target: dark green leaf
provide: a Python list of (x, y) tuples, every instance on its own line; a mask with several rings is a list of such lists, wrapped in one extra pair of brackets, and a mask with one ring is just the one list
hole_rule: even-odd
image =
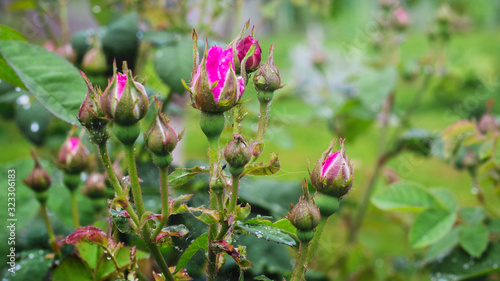
[(48, 272), (53, 262), (53, 257), (47, 257), (51, 252), (43, 250), (31, 250), (27, 251), (22, 251), (16, 261), (16, 266), (18, 266), (14, 274), (6, 270), (2, 280), (16, 281), (37, 280), (44, 280), (48, 276)]
[(254, 280), (265, 281), (272, 281), (274, 280), (270, 279), (264, 275), (261, 275), (254, 277)]
[(176, 267), (174, 274), (180, 271), (184, 266), (191, 258), (195, 253), (202, 249), (206, 251), (208, 247), (208, 233), (204, 233), (191, 243), (185, 251), (184, 251), (177, 264)]
[(242, 222), (236, 222), (237, 226), (244, 230), (245, 232), (253, 235), (259, 238), (265, 239), (265, 240), (290, 246), (296, 246), (296, 241), (287, 234), (283, 233), (280, 229), (265, 225), (261, 224), (250, 224)]
[(396, 182), (388, 188), (380, 191), (375, 194), (372, 199), (372, 203), (380, 209), (394, 211), (409, 211), (418, 212), (431, 207), (436, 207), (440, 205), (438, 201), (434, 195), (416, 183), (410, 182)]
[(169, 186), (179, 186), (184, 184), (191, 179), (196, 175), (200, 173), (208, 173), (209, 171), (208, 169), (199, 167), (200, 166), (196, 166), (192, 168), (178, 168), (173, 172), (169, 175), (168, 180)]
[(65, 258), (61, 263), (54, 271), (52, 275), (52, 281), (65, 281), (69, 280), (69, 278), (73, 281), (93, 281), (94, 279), (90, 270), (81, 259), (74, 255), (70, 255)]
[[(19, 129), (28, 140), (34, 144), (38, 145), (42, 145), (45, 141), (47, 129), (52, 118), (52, 114), (50, 114), (39, 102), (31, 97), (32, 101), (26, 104), (21, 104), (23, 105), (16, 104), (15, 111), (15, 120), (17, 125)], [(17, 94), (24, 95), (27, 97), (31, 96), (27, 91), (23, 90)]]
[(485, 213), (483, 208), (479, 207), (463, 207), (465, 208), (461, 208), (459, 212), (462, 218), (464, 219), (467, 224), (472, 225), (476, 225), (481, 223), (485, 218)]
[(485, 226), (481, 225), (468, 225), (464, 226), (460, 232), (460, 242), (463, 248), (472, 256), (476, 257), (480, 257), (486, 249), (488, 242), (488, 230)]
[(138, 24), (139, 22), (137, 13), (131, 13), (121, 17), (109, 25), (103, 38), (102, 39), (102, 43), (103, 49), (108, 59), (108, 63), (115, 59), (120, 69), (123, 61), (127, 61), (129, 69), (134, 69), (135, 65), (135, 62), (139, 46), (139, 38), (138, 40), (139, 31)]
[(28, 90), (32, 94), (37, 98), (39, 102), (53, 114), (64, 121), (74, 124), (78, 124), (76, 116), (86, 93), (86, 87), (77, 69), (70, 63), (60, 56), (41, 47), (29, 44), (25, 42), (8, 40), (1, 43), (0, 48), (0, 53), (21, 80)]
[(434, 263), (431, 267), (431, 275), (433, 279), (446, 281), (459, 280), (464, 280), (489, 274), (495, 272), (500, 272), (500, 243), (497, 243), (490, 245), (485, 253), (479, 259), (471, 259), (470, 255), (461, 249), (457, 248), (449, 255), (446, 258), (439, 262)]
[(110, 209), (110, 214), (113, 221), (118, 230), (123, 233), (127, 233), (137, 235), (136, 231), (132, 228), (133, 221), (132, 220), (125, 212), (127, 212), (123, 210), (121, 211), (113, 210), (115, 209)]
[(419, 248), (430, 245), (438, 241), (450, 231), (456, 218), (456, 213), (447, 211), (447, 210), (435, 208), (430, 208), (425, 210), (417, 216), (414, 223), (411, 228), (409, 235), (409, 240), (412, 247)]
[(491, 219), (488, 223), (488, 227), (490, 232), (492, 233), (499, 234), (500, 232), (500, 219)]
[(256, 164), (258, 163), (251, 164), (246, 166), (241, 176), (246, 175), (272, 175), (276, 173), (280, 170), (280, 163), (278, 157), (278, 155), (274, 153), (271, 153), (271, 157), (270, 162), (269, 164), (262, 164), (264, 163)]
[[(96, 270), (95, 275), (96, 280), (103, 280), (112, 276), (116, 271), (116, 267), (111, 259), (107, 259), (108, 255), (103, 255), (100, 260)], [(122, 270), (129, 266), (131, 262), (130, 257), (130, 248), (125, 246), (121, 247), (115, 255), (119, 268)]]

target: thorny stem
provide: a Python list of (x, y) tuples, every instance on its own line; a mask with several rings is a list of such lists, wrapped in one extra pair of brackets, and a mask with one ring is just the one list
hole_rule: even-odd
[(134, 145), (125, 145), (125, 156), (127, 164), (129, 177), (131, 184), (132, 193), (133, 195), (135, 204), (139, 218), (142, 218), (142, 216), (145, 212), (145, 209), (138, 177), (136, 164), (135, 161), (134, 149)]
[(321, 236), (325, 226), (328, 220), (328, 218), (323, 218), (322, 216), (320, 224), (315, 228), (315, 232), (313, 238), (310, 242), (309, 245), (309, 249), (305, 263), (306, 268), (314, 255), (317, 249), (320, 239)]
[[(207, 277), (207, 281), (215, 280), (217, 273), (217, 255), (214, 248), (212, 246), (212, 242), (217, 235), (217, 224), (209, 224), (208, 239), (208, 254)], [(208, 153), (211, 171), (210, 179), (218, 172), (215, 169), (216, 163), (219, 159), (219, 142), (220, 136), (215, 138), (208, 138)], [(218, 195), (212, 190), (210, 190), (210, 206), (212, 210), (216, 210), (224, 207), (218, 202), (222, 202), (222, 198), (218, 198), (223, 194)]]
[(230, 214), (234, 212), (236, 208), (238, 196), (239, 184), (239, 180), (240, 174), (235, 174), (231, 173), (232, 183), (232, 189), (230, 197), (230, 200), (228, 208), (228, 214)]
[[(257, 143), (261, 143), (262, 142), (266, 132), (267, 118), (267, 114), (268, 110), (269, 102), (266, 102), (260, 101), (260, 106), (258, 124), (258, 130), (255, 142)], [(260, 156), (253, 156), (250, 162), (251, 163), (255, 162), (258, 158)]]
[(76, 229), (80, 227), (79, 213), (78, 210), (77, 195), (76, 190), (71, 190), (70, 193), (71, 209), (72, 211), (73, 227)]
[(162, 211), (162, 216), (163, 220), (159, 223), (153, 234), (151, 238), (152, 239), (156, 241), (156, 238), (159, 234), (167, 222), (170, 214), (169, 213), (169, 200), (168, 179), (168, 165), (167, 167), (159, 168), (160, 172), (160, 189), (161, 193)]
[(61, 258), (61, 253), (59, 248), (58, 248), (54, 232), (48, 215), (46, 203), (40, 203), (42, 216), (44, 220), (47, 230), (49, 237), (49, 243), (52, 249), (55, 253), (58, 258)]
[[(174, 278), (169, 270), (167, 265), (156, 244), (150, 242), (151, 232), (148, 225), (146, 223), (142, 230), (143, 236), (146, 243), (149, 247), (153, 256), (157, 262), (165, 277), (170, 281), (174, 281)], [(105, 168), (109, 178), (118, 196), (126, 196), (112, 168), (112, 166), (108, 151), (105, 143), (98, 146), (100, 156)], [(140, 226), (140, 222), (138, 217), (135, 211), (129, 203), (126, 208), (126, 209), (131, 218), (135, 224), (136, 228)], [(133, 152), (133, 146), (130, 146), (132, 151), (131, 157), (133, 162), (133, 167), (135, 168), (135, 162)], [(129, 160), (130, 154), (128, 149), (126, 149), (126, 153), (127, 161)], [(137, 171), (135, 170), (136, 180), (138, 185)], [(142, 195), (140, 198), (142, 202)]]
[(113, 263), (117, 273), (119, 279), (123, 279), (124, 278), (123, 271), (122, 273), (119, 265), (114, 254), (112, 253), (108, 247), (104, 246), (102, 246), (104, 250), (108, 255), (111, 259)]
[(300, 242), (298, 255), (290, 281), (302, 281), (306, 270), (306, 259), (308, 255), (309, 242)]
[[(122, 188), (119, 181), (116, 176), (115, 172), (114, 172), (108, 151), (105, 143), (98, 145), (99, 153), (102, 162), (107, 173), (109, 179), (117, 195), (127, 197)], [(131, 218), (137, 227), (139, 227), (140, 223), (137, 215), (134, 209), (129, 204), (126, 209)]]

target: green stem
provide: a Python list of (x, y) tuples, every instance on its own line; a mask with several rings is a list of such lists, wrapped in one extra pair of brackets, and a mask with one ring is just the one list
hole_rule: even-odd
[(61, 253), (59, 248), (57, 245), (56, 239), (48, 214), (47, 207), (46, 203), (40, 203), (42, 216), (44, 220), (49, 237), (49, 243), (52, 249), (55, 253), (58, 258), (61, 258)]
[[(109, 154), (105, 143), (98, 145), (99, 153), (102, 162), (112, 185), (117, 195), (127, 197), (123, 190), (117, 177), (113, 169)], [(140, 225), (139, 219), (135, 211), (129, 204), (126, 209), (131, 218), (138, 228)]]
[(71, 206), (73, 223), (73, 227), (76, 229), (80, 227), (80, 223), (79, 216), (77, 198), (77, 194), (76, 190), (71, 190), (70, 193)]
[(168, 220), (170, 214), (169, 213), (169, 198), (168, 177), (168, 166), (166, 167), (159, 168), (160, 172), (160, 186), (161, 192), (162, 212), (163, 221), (165, 224)]
[(60, 0), (59, 3), (60, 14), (61, 30), (62, 35), (63, 39), (63, 44), (69, 44), (70, 42), (70, 35), (68, 17), (68, 10), (67, 8), (68, 0)]
[(135, 161), (134, 149), (134, 145), (125, 145), (125, 156), (127, 164), (129, 177), (131, 184), (132, 193), (133, 195), (135, 204), (139, 218), (141, 219), (143, 214), (145, 213), (145, 209), (138, 177), (136, 164)]
[(228, 208), (228, 214), (230, 214), (234, 212), (236, 208), (238, 196), (239, 186), (239, 178), (240, 174), (235, 174), (231, 173), (232, 181), (232, 189), (230, 197), (230, 200)]
[[(175, 280), (169, 269), (169, 268), (156, 244), (152, 243), (149, 243), (149, 246), (151, 253), (155, 259), (157, 261), (158, 265), (162, 271), (164, 276), (167, 281), (175, 281)], [(148, 227), (144, 227), (145, 230)]]
[(305, 265), (307, 267), (312, 258), (316, 251), (320, 240), (320, 237), (328, 220), (328, 218), (326, 218), (322, 217), (321, 220), (320, 224), (315, 228), (315, 232), (313, 238), (310, 242), (309, 245), (309, 249), (306, 260)]
[(111, 259), (113, 263), (117, 273), (119, 279), (123, 279), (124, 278), (123, 271), (122, 273), (119, 265), (117, 261), (115, 256), (114, 256), (108, 247), (104, 246), (102, 246), (104, 250)]
[(306, 259), (308, 255), (309, 242), (300, 242), (298, 256), (296, 260), (296, 263), (290, 281), (302, 281), (306, 270)]
[[(267, 114), (268, 110), (269, 102), (264, 101), (260, 101), (259, 117), (258, 122), (258, 130), (255, 142), (260, 143), (263, 141), (266, 132), (267, 118)], [(251, 163), (255, 162), (258, 159), (259, 155), (255, 156), (253, 156), (250, 162)]]
[[(148, 224), (145, 224), (142, 229), (143, 239), (149, 247), (153, 256), (157, 262), (167, 280), (174, 281), (174, 279), (156, 244), (154, 244), (155, 240), (151, 244), (151, 231)], [(142, 203), (142, 207), (144, 210), (144, 206), (142, 202), (142, 196), (140, 190), (134, 156), (134, 150), (133, 146), (125, 146), (126, 152), (126, 158), (133, 191), (134, 199), (138, 205), (137, 198)], [(122, 188), (113, 170), (106, 144), (102, 144), (98, 146), (101, 159), (107, 172), (109, 178), (118, 196), (123, 196), (127, 197)], [(130, 204), (126, 208), (126, 209), (136, 226), (139, 227), (140, 223), (138, 216)], [(138, 197), (134, 190), (134, 184), (136, 188), (136, 192), (138, 188)]]
[[(218, 225), (214, 223), (209, 225), (208, 244), (208, 255), (207, 276), (207, 280), (211, 281), (215, 280), (217, 273), (217, 255), (214, 248), (212, 246), (212, 241), (214, 241), (217, 236)], [(219, 159), (219, 141), (220, 137), (213, 138), (208, 138), (208, 153), (211, 171), (210, 178), (214, 177), (217, 172), (215, 169), (216, 163)], [(222, 203), (222, 194), (217, 194), (212, 190), (210, 190), (210, 206), (212, 210), (223, 208)]]

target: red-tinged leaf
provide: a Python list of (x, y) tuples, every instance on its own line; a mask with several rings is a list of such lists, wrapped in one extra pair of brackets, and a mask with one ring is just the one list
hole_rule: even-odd
[[(184, 269), (181, 269), (173, 275), (175, 281), (184, 281), (193, 280), (187, 273)], [(158, 273), (154, 272), (153, 271), (154, 281), (165, 281), (165, 279), (162, 273)], [(175, 266), (171, 266), (173, 267), (169, 267), (170, 272), (173, 273), (175, 272)]]
[(180, 195), (179, 197), (171, 199), (169, 199), (169, 205), (170, 213), (173, 214), (174, 214), (187, 211), (187, 205), (183, 204), (182, 202), (189, 200), (193, 195), (194, 194), (183, 194), (185, 195)]
[(141, 218), (141, 229), (147, 221), (152, 220), (159, 222), (163, 221), (163, 218), (161, 214), (156, 214), (149, 211), (146, 211)]
[(280, 169), (281, 168), (279, 158), (278, 160), (278, 155), (274, 153), (271, 153), (271, 157), (270, 162), (269, 164), (257, 163), (250, 164), (246, 166), (242, 174), (241, 173), (241, 177), (245, 175), (255, 175), (259, 176), (266, 175), (271, 175), (277, 173)]
[(178, 237), (182, 237), (186, 235), (189, 231), (184, 225), (180, 224), (181, 225), (175, 225), (164, 227), (161, 231), (156, 238), (156, 243), (161, 242), (164, 238), (165, 237), (172, 237), (170, 236)]
[(195, 217), (199, 220), (207, 224), (212, 224), (221, 221), (221, 214), (219, 211), (202, 208), (198, 208), (188, 207), (189, 212), (201, 212), (201, 215)]
[(93, 243), (102, 246), (107, 247), (111, 241), (104, 231), (96, 227), (90, 226), (86, 226), (79, 228), (69, 235), (63, 240), (64, 243), (69, 244), (76, 245), (80, 243), (87, 242)]

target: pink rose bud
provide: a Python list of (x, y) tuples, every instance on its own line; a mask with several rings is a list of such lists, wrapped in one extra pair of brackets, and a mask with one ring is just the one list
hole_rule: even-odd
[(63, 144), (60, 150), (58, 155), (57, 162), (62, 169), (68, 174), (76, 174), (80, 173), (85, 170), (88, 166), (89, 162), (89, 152), (86, 146), (83, 144), (81, 139), (77, 137), (69, 137)]
[(255, 88), (259, 91), (268, 92), (273, 92), (282, 87), (281, 82), (281, 77), (279, 71), (277, 67), (274, 63), (273, 56), (275, 45), (274, 43), (270, 48), (269, 52), (269, 56), (267, 60), (259, 69), (255, 74), (253, 80)]
[(498, 131), (498, 123), (496, 119), (493, 115), (489, 113), (485, 113), (481, 118), (478, 124), (478, 128), (481, 133), (486, 135), (487, 134), (492, 134)]
[(40, 193), (48, 190), (51, 184), (51, 179), (49, 175), (46, 171), (41, 165), (35, 153), (32, 150), (32, 156), (35, 162), (35, 165), (33, 169), (26, 179), (23, 179), (23, 183), (27, 185), (31, 189), (37, 193)]
[(108, 66), (105, 54), (101, 47), (98, 45), (91, 48), (84, 56), (81, 64), (82, 70), (90, 74), (100, 75), (104, 74), (107, 70)]
[(115, 72), (111, 80), (101, 97), (101, 108), (105, 115), (116, 123), (123, 126), (129, 126), (135, 124), (145, 116), (149, 108), (149, 102), (144, 86), (134, 80), (131, 70), (128, 70), (125, 61), (123, 68), (124, 74), (116, 73), (116, 66), (114, 66)]
[(394, 10), (394, 14), (396, 21), (397, 26), (400, 28), (406, 28), (409, 24), (409, 18), (408, 14), (404, 8), (400, 7)]
[(236, 47), (237, 53), (237, 57), (238, 61), (235, 60), (236, 69), (238, 69), (244, 58), (247, 54), (250, 48), (254, 44), (258, 44), (254, 52), (247, 60), (245, 64), (245, 69), (248, 74), (255, 71), (259, 68), (261, 60), (261, 55), (262, 51), (260, 46), (257, 41), (250, 35), (239, 41)]
[(341, 150), (332, 153), (333, 147), (335, 142), (334, 141), (317, 162), (311, 174), (311, 179), (312, 185), (316, 188), (318, 192), (338, 198), (340, 198), (347, 194), (352, 186), (353, 172), (352, 166), (345, 152), (344, 145), (344, 140), (340, 139)]
[(146, 146), (152, 153), (158, 156), (166, 156), (170, 154), (174, 149), (178, 141), (178, 137), (176, 133), (173, 128), (169, 125), (169, 121), (166, 117), (161, 111), (162, 103), (155, 99), (156, 107), (157, 111), (155, 119), (145, 136)]
[(80, 108), (77, 118), (82, 126), (86, 127), (90, 134), (91, 139), (97, 144), (105, 143), (109, 137), (105, 128), (108, 121), (105, 117), (101, 109), (100, 102), (100, 95), (98, 91), (95, 91), (90, 81), (82, 71), (81, 73), (82, 77), (87, 85), (87, 92), (84, 100)]
[(89, 176), (85, 184), (85, 187), (83, 191), (84, 194), (91, 199), (101, 199), (106, 197), (106, 176), (103, 174), (95, 172), (94, 172), (89, 175)]
[(251, 147), (243, 136), (239, 134), (236, 134), (232, 137), (234, 138), (226, 147), (224, 151), (224, 158), (228, 163), (230, 167), (231, 172), (237, 172), (237, 174), (242, 173), (241, 169), (249, 162), (252, 156)]
[(244, 81), (241, 76), (236, 76), (234, 67), (233, 52), (231, 48), (226, 50), (217, 46), (213, 46), (207, 52), (205, 47), (205, 54), (200, 65), (198, 65), (194, 74), (191, 85), (192, 101), (192, 106), (204, 112), (213, 113), (220, 113), (231, 109), (240, 99), (245, 89)]

